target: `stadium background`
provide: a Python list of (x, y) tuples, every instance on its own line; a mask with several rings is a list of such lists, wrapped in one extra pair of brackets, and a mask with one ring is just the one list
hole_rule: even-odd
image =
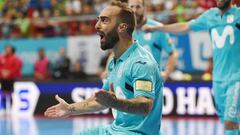
[[(101, 51), (96, 33), (94, 27), (98, 13), (107, 5), (108, 0), (0, 0), (0, 56), (4, 51), (4, 46), (10, 44), (16, 48), (16, 54), (22, 61), (22, 76), (17, 79), (14, 86), (14, 100), (12, 110), (12, 114), (20, 116), (42, 116), (46, 108), (56, 103), (53, 95), (58, 94), (69, 102), (75, 102), (83, 100), (101, 88), (102, 83), (100, 77), (101, 72), (103, 67), (102, 62), (109, 53)], [(171, 35), (175, 43), (180, 56), (176, 70), (165, 84), (164, 95), (164, 107), (163, 112), (164, 116), (177, 117), (185, 116), (194, 117), (203, 117), (203, 116), (216, 118), (215, 109), (212, 96), (211, 81), (209, 69), (211, 66), (210, 61), (212, 52), (209, 38), (207, 32), (193, 33), (178, 35)], [(178, 22), (184, 22), (196, 17), (206, 10), (215, 6), (215, 0), (150, 0), (147, 6), (148, 16), (162, 22), (162, 23), (167, 24)], [(49, 71), (50, 77), (44, 80), (39, 80), (34, 77), (34, 64), (38, 57), (38, 48), (43, 48), (49, 61)], [(67, 56), (70, 60), (70, 65), (67, 77), (60, 77), (56, 75), (57, 71), (55, 68), (59, 55), (59, 50), (64, 47)], [(106, 110), (93, 116), (89, 116), (90, 118), (101, 117), (105, 115), (109, 115), (110, 111)], [(81, 75), (75, 77), (77, 66), (81, 71)], [(162, 58), (166, 61), (167, 57), (164, 53)], [(240, 2), (236, 0), (235, 3), (239, 4)]]

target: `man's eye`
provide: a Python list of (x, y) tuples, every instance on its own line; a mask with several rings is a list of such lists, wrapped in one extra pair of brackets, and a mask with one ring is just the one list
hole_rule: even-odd
[(139, 6), (136, 6), (137, 9), (141, 8), (141, 6), (137, 5)]
[(103, 23), (107, 23), (108, 21), (109, 20), (105, 18), (103, 19), (102, 20)]

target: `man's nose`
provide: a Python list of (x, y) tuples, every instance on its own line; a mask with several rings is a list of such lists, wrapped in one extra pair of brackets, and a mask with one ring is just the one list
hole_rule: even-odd
[(98, 30), (100, 29), (100, 25), (99, 20), (95, 25), (95, 29)]

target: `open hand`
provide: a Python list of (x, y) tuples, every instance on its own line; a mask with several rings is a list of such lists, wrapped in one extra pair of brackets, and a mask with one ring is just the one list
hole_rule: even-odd
[(70, 110), (69, 112), (70, 105), (65, 101), (57, 95), (55, 96), (56, 100), (60, 103), (58, 104), (48, 108), (45, 112), (44, 115), (48, 117), (56, 117), (54, 118), (61, 117), (66, 117), (70, 116)]

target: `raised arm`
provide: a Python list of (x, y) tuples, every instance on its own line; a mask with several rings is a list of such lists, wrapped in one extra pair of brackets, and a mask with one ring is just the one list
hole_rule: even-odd
[(142, 30), (147, 31), (160, 31), (172, 33), (185, 33), (189, 32), (189, 24), (186, 22), (182, 23), (178, 23), (167, 25), (160, 26), (156, 26), (144, 25), (142, 28)]
[(57, 95), (55, 97), (59, 104), (53, 106), (48, 108), (45, 112), (45, 116), (52, 117), (67, 117), (73, 115), (77, 115), (89, 113), (100, 111), (104, 109), (106, 109), (106, 107), (102, 105), (95, 101), (95, 97), (92, 97), (88, 99), (81, 102), (69, 104)]

